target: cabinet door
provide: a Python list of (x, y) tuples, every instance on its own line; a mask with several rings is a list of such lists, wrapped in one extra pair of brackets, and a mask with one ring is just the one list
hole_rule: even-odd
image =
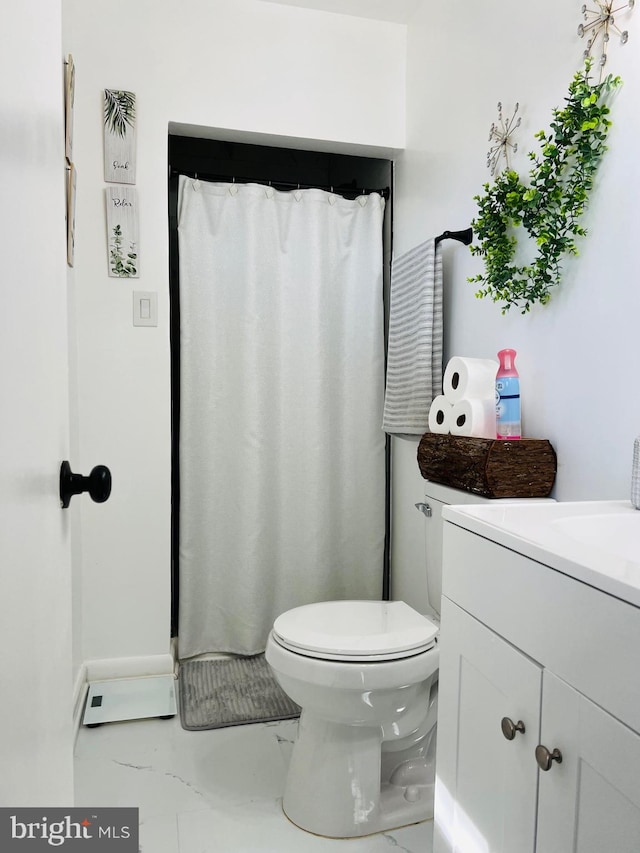
[(553, 762), (549, 771), (540, 773), (537, 853), (601, 853), (608, 850), (617, 853), (637, 853), (640, 849), (640, 736), (552, 674), (545, 670), (543, 682), (542, 721), (541, 743), (549, 750), (560, 749), (562, 763)]
[[(539, 743), (541, 667), (443, 596), (441, 631), (436, 794), (434, 836), (434, 853), (533, 853), (535, 842), (536, 804), (538, 770), (534, 756), (535, 747)], [(524, 723), (525, 731), (516, 733), (512, 740), (507, 740), (500, 729), (503, 717)]]

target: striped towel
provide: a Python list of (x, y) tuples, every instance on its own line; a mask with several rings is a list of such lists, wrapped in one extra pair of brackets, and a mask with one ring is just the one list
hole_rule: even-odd
[(442, 261), (441, 252), (432, 238), (393, 261), (391, 281), (387, 377), (382, 429), (387, 433), (398, 435), (421, 435), (428, 431), (428, 417), (431, 400), (442, 391), (442, 333), (443, 327), (442, 298)]

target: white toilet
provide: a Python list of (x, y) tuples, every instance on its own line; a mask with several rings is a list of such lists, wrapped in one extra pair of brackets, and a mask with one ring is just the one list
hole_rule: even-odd
[(383, 602), (326, 602), (295, 608), (277, 618), (267, 644), (266, 657), (283, 690), (302, 707), (297, 743), (294, 747), (283, 802), (284, 811), (295, 824), (315, 834), (332, 837), (357, 837), (432, 818), (435, 775), (439, 616), (442, 587), (442, 507), (448, 504), (496, 503), (492, 500), (426, 481), (424, 502), (415, 505), (425, 516), (426, 566), (415, 563), (415, 574), (395, 577), (394, 593), (405, 601)]
[(435, 771), (435, 729), (438, 661), (438, 625), (403, 602), (335, 601), (307, 605), (288, 611), (277, 618), (267, 643), (266, 658), (283, 690), (303, 708), (288, 774), (282, 808), (291, 821), (307, 831), (324, 836), (346, 838), (366, 835), (432, 818)]

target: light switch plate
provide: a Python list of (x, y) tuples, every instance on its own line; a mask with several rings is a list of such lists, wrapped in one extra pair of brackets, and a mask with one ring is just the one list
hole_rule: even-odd
[(154, 327), (158, 325), (157, 316), (157, 293), (146, 291), (133, 291), (133, 326), (152, 326)]

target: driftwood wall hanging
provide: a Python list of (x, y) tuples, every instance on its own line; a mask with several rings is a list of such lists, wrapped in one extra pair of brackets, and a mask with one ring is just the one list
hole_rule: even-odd
[(75, 219), (77, 174), (73, 159), (73, 137), (74, 115), (75, 81), (75, 67), (72, 55), (70, 53), (65, 61), (65, 80), (64, 97), (65, 119), (65, 163), (67, 176), (66, 185), (67, 265), (73, 268), (75, 252)]

